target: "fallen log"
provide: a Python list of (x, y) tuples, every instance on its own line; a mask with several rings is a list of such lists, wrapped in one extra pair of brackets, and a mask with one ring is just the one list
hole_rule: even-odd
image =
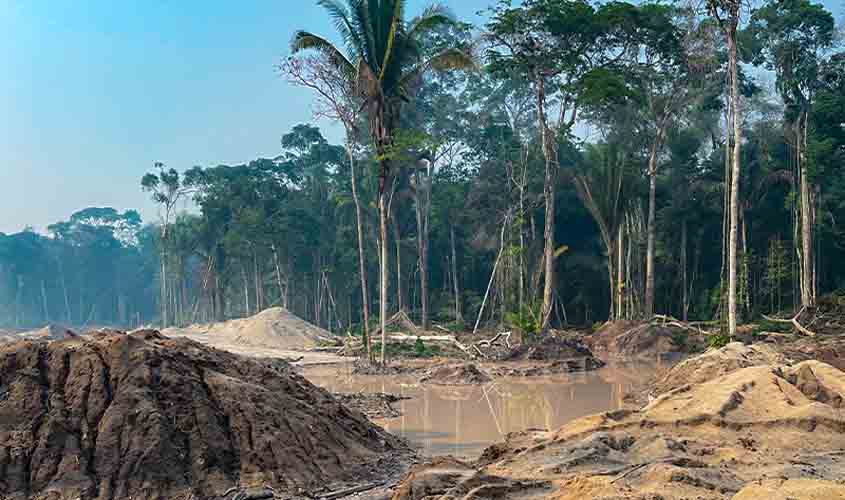
[(319, 496), (320, 500), (333, 500), (350, 495), (367, 491), (374, 489), (383, 485), (385, 483), (377, 482), (357, 486), (341, 490), (339, 490)]
[(784, 323), (788, 323), (792, 324), (795, 328), (797, 330), (803, 334), (810, 337), (815, 337), (816, 333), (808, 329), (801, 325), (798, 319), (805, 310), (807, 308), (803, 307), (799, 311), (793, 318), (789, 319), (784, 319), (772, 317), (766, 315), (762, 315), (764, 319), (774, 322)]

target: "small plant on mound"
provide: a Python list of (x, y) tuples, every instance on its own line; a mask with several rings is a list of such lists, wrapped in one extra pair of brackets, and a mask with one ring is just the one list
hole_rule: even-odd
[(540, 332), (541, 328), (539, 307), (535, 308), (525, 305), (519, 311), (506, 313), (505, 320), (512, 328), (520, 332), (524, 340), (528, 342), (535, 341)]
[(679, 331), (674, 331), (671, 335), (670, 341), (674, 347), (680, 350), (683, 350), (687, 348), (689, 341), (689, 336), (688, 332), (681, 330), (677, 330)]
[[(386, 347), (386, 354), (391, 357), (400, 358), (429, 358), (439, 356), (442, 354), (440, 346), (426, 346), (419, 337), (414, 344), (406, 343), (389, 343)], [(381, 352), (381, 343), (373, 341), (373, 352)]]
[(727, 331), (722, 330), (718, 333), (712, 334), (707, 337), (708, 346), (714, 349), (718, 349), (723, 347), (730, 343), (730, 337)]

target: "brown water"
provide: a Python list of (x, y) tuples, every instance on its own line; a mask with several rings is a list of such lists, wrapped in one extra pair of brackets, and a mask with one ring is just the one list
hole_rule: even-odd
[(657, 367), (652, 363), (610, 365), (596, 371), (543, 378), (502, 378), (484, 385), (449, 387), (417, 383), (417, 376), (351, 376), (349, 365), (308, 368), (304, 375), (315, 384), (339, 393), (382, 392), (411, 398), (392, 404), (402, 413), (400, 417), (375, 421), (389, 431), (407, 438), (427, 455), (453, 455), (465, 458), (477, 458), (486, 447), (501, 440), (510, 432), (532, 429), (555, 429), (575, 418), (620, 408), (625, 394), (652, 374)]

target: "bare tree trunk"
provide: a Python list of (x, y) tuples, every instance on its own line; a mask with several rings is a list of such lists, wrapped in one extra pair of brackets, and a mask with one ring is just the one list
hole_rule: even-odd
[(161, 282), (161, 325), (162, 329), (167, 328), (168, 324), (167, 289), (167, 283), (166, 260), (167, 259), (166, 244), (164, 239), (162, 239), (162, 249), (160, 254), (161, 276), (160, 280)]
[(655, 259), (656, 215), (656, 187), (657, 165), (657, 155), (662, 143), (663, 130), (660, 126), (657, 131), (655, 139), (650, 151), (648, 168), (649, 172), (649, 207), (647, 227), (646, 277), (645, 302), (645, 317), (650, 318), (654, 313)]
[[(374, 361), (372, 350), (372, 344), (369, 327), (369, 304), (366, 265), (364, 250), (363, 227), (363, 219), (360, 201), (358, 196), (354, 157), (351, 140), (347, 139), (347, 152), (351, 175), (351, 185), (356, 214), (356, 224), (358, 244), (358, 254), (362, 301), (362, 306), (364, 329), (364, 334), (367, 340), (367, 355), (370, 362)], [(349, 137), (349, 131), (346, 136)]]
[(687, 240), (688, 236), (687, 219), (682, 219), (681, 238), (681, 259), (682, 289), (682, 320), (686, 322), (688, 319), (688, 308), (689, 300), (688, 296), (687, 271)]
[(619, 222), (617, 232), (617, 251), (616, 288), (616, 319), (621, 321), (624, 317), (624, 308), (623, 293), (624, 287), (623, 283), (624, 277), (624, 260), (623, 256), (624, 252), (624, 224), (620, 223)]
[(546, 121), (545, 108), (545, 82), (543, 76), (538, 73), (536, 78), (537, 94), (537, 107), (542, 143), (542, 147), (545, 163), (544, 190), (545, 207), (544, 248), (544, 279), (541, 330), (546, 331), (549, 326), (553, 304), (554, 262), (554, 218), (555, 214), (553, 184), (555, 168), (554, 147)]
[(428, 221), (429, 217), (428, 212), (429, 206), (430, 182), (431, 173), (429, 171), (424, 186), (420, 179), (418, 170), (414, 175), (416, 184), (415, 203), (415, 208), (417, 223), (417, 234), (420, 274), (421, 319), (421, 326), (423, 330), (429, 330), (428, 297), (428, 245), (429, 241)]
[(401, 312), (404, 308), (404, 302), (402, 286), (401, 248), (401, 238), (397, 214), (394, 211), (391, 215), (391, 222), (393, 227), (396, 259), (396, 282), (397, 304), (397, 310)]
[(283, 280), (282, 275), (277, 249), (275, 244), (273, 243), (271, 247), (273, 253), (277, 282), (279, 289), (281, 307), (288, 309), (286, 290), (287, 287), (283, 285)]
[(242, 264), (242, 273), (244, 296), (244, 317), (250, 316), (250, 311), (249, 288), (249, 283), (245, 267)]
[(654, 256), (655, 234), (656, 188), (656, 148), (653, 146), (649, 159), (649, 209), (647, 227), (646, 273), (645, 302), (645, 317), (650, 318), (654, 313)]
[(45, 321), (48, 322), (50, 321), (49, 311), (48, 306), (48, 302), (46, 290), (46, 285), (44, 280), (41, 280), (41, 293), (42, 297), (43, 313)]
[(733, 147), (731, 160), (732, 166), (730, 196), (730, 239), (728, 255), (729, 261), (728, 317), (728, 333), (731, 338), (735, 338), (737, 326), (737, 252), (739, 200), (740, 154), (741, 126), (738, 89), (737, 65), (736, 26), (731, 20), (728, 37), (729, 64), (731, 105), (733, 117)]
[(800, 284), (802, 307), (815, 307), (814, 281), (813, 272), (814, 266), (812, 233), (813, 229), (813, 214), (811, 189), (807, 169), (806, 155), (807, 113), (803, 111), (798, 118), (796, 134), (797, 160), (799, 164), (800, 190), (801, 232), (801, 257)]
[(387, 235), (387, 220), (386, 194), (382, 188), (379, 197), (379, 232), (381, 241), (380, 284), (380, 314), (381, 344), (380, 363), (384, 366), (386, 359), (386, 332), (387, 310), (388, 273), (387, 266), (388, 260), (387, 243), (386, 239)]
[(455, 321), (460, 322), (462, 318), (461, 307), (457, 269), (457, 263), (454, 224), (450, 228), (451, 252), (451, 263), (453, 280), (453, 285), (455, 304)]

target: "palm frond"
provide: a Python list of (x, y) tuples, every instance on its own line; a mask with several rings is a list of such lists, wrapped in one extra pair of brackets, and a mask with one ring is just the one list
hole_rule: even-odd
[(403, 27), (404, 21), (403, 17), (404, 11), (404, 0), (396, 0), (391, 17), (390, 24), (390, 28), (385, 45), (383, 58), (379, 74), (379, 81), (384, 81), (385, 74), (390, 64), (393, 54), (398, 33)]
[(408, 88), (411, 83), (429, 70), (440, 72), (457, 69), (466, 69), (475, 70), (478, 66), (476, 59), (471, 52), (458, 49), (447, 49), (436, 54), (412, 66), (401, 78), (398, 83), (399, 88), (403, 90)]
[(416, 41), (425, 34), (440, 27), (454, 24), (457, 22), (452, 12), (446, 7), (441, 4), (432, 4), (425, 9), (420, 15), (411, 20), (408, 26), (406, 34), (408, 40), (412, 41)]
[(334, 66), (344, 75), (351, 78), (356, 74), (355, 67), (343, 54), (340, 50), (327, 40), (317, 35), (301, 30), (295, 33), (291, 45), (291, 52), (296, 53), (305, 50), (314, 50), (323, 54), (330, 62)]
[[(339, 0), (317, 0), (317, 4), (323, 7), (329, 14), (333, 21), (335, 27), (346, 45), (349, 56), (354, 59), (362, 56), (362, 50), (365, 42), (361, 39), (360, 28), (354, 25), (350, 18), (350, 13)], [(358, 4), (363, 0), (353, 0)]]

